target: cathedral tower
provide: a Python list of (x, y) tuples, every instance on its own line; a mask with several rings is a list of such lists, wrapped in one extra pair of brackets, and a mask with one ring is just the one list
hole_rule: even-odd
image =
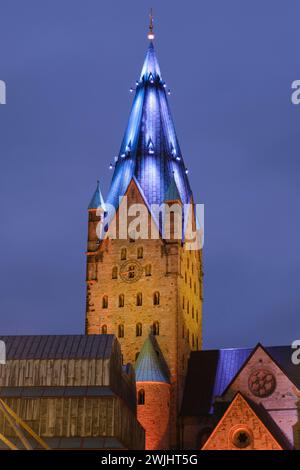
[[(192, 227), (196, 227), (193, 197), (168, 104), (166, 84), (162, 77), (153, 44), (153, 29), (149, 29), (149, 45), (140, 76), (137, 81), (131, 112), (119, 153), (114, 165), (114, 172), (108, 195), (104, 202), (98, 185), (89, 207), (87, 268), (86, 334), (116, 334), (121, 345), (124, 363), (135, 363), (150, 331), (155, 338), (169, 370), (170, 392), (170, 445), (175, 448), (178, 443), (177, 420), (190, 350), (200, 349), (202, 341), (201, 323), (202, 319), (202, 272), (201, 249), (189, 250), (186, 238), (186, 228), (190, 217)], [(141, 203), (152, 218), (148, 228), (152, 227), (154, 221), (158, 236), (137, 237), (127, 233), (126, 237), (120, 236), (121, 225), (126, 217), (129, 226), (134, 217), (125, 209)], [(164, 204), (172, 210), (174, 202), (182, 208), (189, 204), (192, 208), (191, 214), (183, 216), (182, 231), (179, 238), (171, 235), (174, 230), (174, 218), (169, 224), (171, 234), (164, 236), (165, 218), (153, 216), (153, 206)], [(107, 218), (102, 234), (116, 223), (116, 237), (105, 234), (99, 241), (96, 231), (99, 220), (109, 212), (108, 207), (115, 208), (115, 214)]]

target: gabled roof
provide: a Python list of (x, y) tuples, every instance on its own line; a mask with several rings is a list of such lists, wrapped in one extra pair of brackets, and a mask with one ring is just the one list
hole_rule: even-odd
[[(212, 412), (212, 404), (216, 396), (221, 396), (249, 358), (260, 345), (255, 348), (244, 348), (196, 351), (191, 352), (189, 363), (181, 412), (182, 416), (196, 416), (208, 414)], [(300, 380), (299, 367), (293, 364), (291, 360), (292, 351), (290, 346), (276, 346), (264, 348), (265, 350), (295, 385), (300, 389)]]
[(162, 360), (160, 356), (160, 352), (154, 343), (154, 339), (149, 335), (145, 342), (139, 355), (135, 366), (136, 382), (160, 382), (169, 383), (168, 373)]
[[(263, 406), (257, 404), (245, 397), (242, 393), (238, 392), (228, 405), (226, 410), (218, 422), (213, 431), (202, 448), (204, 450), (209, 449), (209, 442), (213, 440), (215, 435), (219, 432), (225, 433), (220, 427), (223, 421), (229, 416), (234, 405), (238, 401), (242, 407), (243, 406), (249, 407), (250, 411), (257, 417), (263, 426), (264, 432), (270, 435), (276, 442), (280, 450), (281, 449), (292, 449), (291, 445), (278, 426)], [(237, 409), (235, 408), (232, 423), (231, 421), (231, 426), (235, 424), (241, 424), (241, 426), (246, 419), (246, 425), (251, 427), (248, 416), (244, 416), (243, 410), (241, 410), (241, 417), (237, 416)], [(254, 449), (260, 450), (254, 439)], [(241, 418), (243, 422), (239, 422)], [(235, 423), (234, 420), (238, 421)]]
[(106, 202), (117, 208), (119, 203), (119, 197), (124, 195), (130, 181), (134, 175), (141, 186), (149, 205), (154, 204), (160, 204), (164, 201), (166, 192), (174, 175), (175, 180), (182, 202), (187, 203), (190, 198), (191, 192), (173, 122), (169, 108), (165, 86), (152, 42), (150, 42), (140, 77), (136, 85), (136, 91), (127, 126), (121, 146), (108, 196)]

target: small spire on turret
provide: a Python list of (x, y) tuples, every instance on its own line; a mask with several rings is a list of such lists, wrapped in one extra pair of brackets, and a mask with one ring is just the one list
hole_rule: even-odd
[(154, 34), (153, 19), (153, 11), (151, 7), (149, 17), (150, 17), (150, 21), (148, 34), (147, 36), (150, 41), (154, 40), (155, 36)]

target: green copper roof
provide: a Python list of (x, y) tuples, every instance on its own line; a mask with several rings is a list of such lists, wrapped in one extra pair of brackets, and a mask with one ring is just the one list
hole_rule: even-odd
[(160, 357), (160, 352), (155, 350), (154, 344), (154, 340), (150, 335), (146, 340), (139, 355), (135, 366), (136, 380), (138, 382), (162, 382), (169, 383), (168, 373)]

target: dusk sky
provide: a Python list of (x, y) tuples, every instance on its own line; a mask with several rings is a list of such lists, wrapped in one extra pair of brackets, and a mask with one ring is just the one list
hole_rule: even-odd
[(266, 345), (289, 344), (300, 337), (300, 151), (300, 106), (291, 104), (291, 83), (300, 77), (299, 32), (300, 0), (196, 0), (184, 2), (161, 1), (37, 0), (0, 0), (0, 77), (7, 85), (7, 105), (0, 105), (0, 208), (1, 212), (0, 275), (0, 334), (46, 334), (83, 333), (85, 317), (85, 254), (87, 234), (87, 208), (99, 177), (104, 198), (107, 193), (112, 174), (108, 167), (119, 150), (133, 98), (129, 92), (140, 72), (147, 48), (148, 13), (151, 6), (154, 10), (156, 40), (155, 46), (163, 77), (172, 91), (169, 101), (179, 141), (196, 201), (205, 205), (204, 287), (203, 334), (205, 348), (253, 346), (259, 341)]

